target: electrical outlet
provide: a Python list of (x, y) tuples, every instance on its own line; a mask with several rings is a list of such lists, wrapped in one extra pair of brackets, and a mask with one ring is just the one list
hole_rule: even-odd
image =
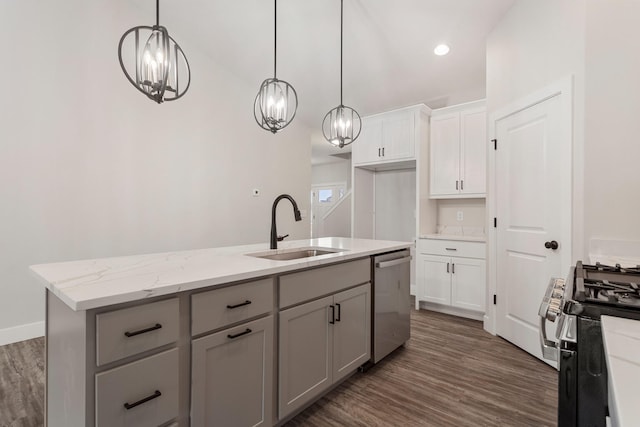
[(456, 217), (457, 221), (463, 221), (463, 211), (457, 211), (457, 213)]
[(252, 194), (254, 197), (258, 197), (260, 194), (260, 190), (256, 188), (252, 190)]

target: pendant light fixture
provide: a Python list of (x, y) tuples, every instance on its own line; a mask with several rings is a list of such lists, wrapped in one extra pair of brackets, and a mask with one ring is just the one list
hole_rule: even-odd
[(354, 109), (343, 104), (343, 0), (341, 0), (340, 27), (340, 105), (329, 111), (323, 119), (322, 128), (324, 138), (331, 144), (341, 148), (354, 142), (359, 136), (361, 129), (361, 120), (360, 116)]
[(290, 124), (295, 116), (298, 104), (297, 94), (294, 88), (287, 81), (277, 79), (277, 0), (274, 0), (274, 77), (266, 79), (261, 84), (254, 103), (254, 116), (256, 121), (260, 127), (275, 134)]
[[(118, 54), (120, 65), (128, 80), (139, 90), (152, 100), (158, 103), (175, 100), (184, 95), (189, 88), (191, 76), (190, 69), (186, 56), (178, 44), (169, 35), (167, 29), (159, 24), (159, 0), (156, 0), (156, 24), (152, 26), (136, 26), (124, 33), (120, 40), (118, 48)], [(135, 67), (134, 77), (126, 70), (125, 59), (129, 66)], [(146, 41), (143, 46), (139, 43), (141, 39)], [(127, 48), (123, 52), (123, 47)]]

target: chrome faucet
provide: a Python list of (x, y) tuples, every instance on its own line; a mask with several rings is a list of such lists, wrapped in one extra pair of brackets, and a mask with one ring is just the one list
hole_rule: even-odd
[(270, 239), (270, 249), (277, 249), (277, 242), (282, 240), (289, 235), (281, 236), (277, 236), (276, 223), (276, 208), (279, 201), (286, 198), (292, 203), (294, 213), (295, 221), (301, 221), (301, 214), (299, 210), (296, 202), (291, 196), (286, 194), (282, 194), (275, 199), (273, 203), (272, 210), (271, 228)]

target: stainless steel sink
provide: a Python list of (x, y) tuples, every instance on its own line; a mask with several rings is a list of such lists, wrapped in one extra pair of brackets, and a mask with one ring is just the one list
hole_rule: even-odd
[(272, 260), (289, 260), (314, 257), (317, 256), (330, 254), (344, 251), (343, 249), (327, 248), (295, 248), (297, 249), (285, 250), (275, 250), (268, 252), (245, 254), (254, 257)]

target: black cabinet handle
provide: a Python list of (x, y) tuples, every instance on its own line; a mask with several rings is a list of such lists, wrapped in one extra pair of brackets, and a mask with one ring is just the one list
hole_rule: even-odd
[(337, 309), (337, 316), (336, 321), (338, 321), (338, 323), (341, 319), (341, 305), (338, 303), (336, 303)]
[(447, 273), (451, 272), (450, 271), (449, 267), (450, 265), (449, 261), (447, 264), (447, 268), (446, 266), (447, 270)]
[(385, 155), (385, 147), (383, 147), (382, 150), (382, 157), (386, 156)]
[(551, 241), (549, 241), (545, 242), (545, 248), (554, 250), (558, 249), (559, 245), (557, 241), (553, 240)]
[(244, 306), (248, 305), (252, 303), (250, 300), (246, 300), (245, 302), (233, 305), (227, 305), (228, 310), (229, 309), (233, 309)]
[(161, 396), (162, 394), (160, 391), (156, 390), (153, 394), (149, 396), (131, 404), (127, 403), (124, 403), (124, 407), (125, 407), (127, 411), (137, 406), (147, 402)]
[(381, 157), (381, 148), (378, 148), (378, 157)]
[(331, 320), (328, 322), (331, 324), (335, 324), (335, 309), (334, 305), (330, 305), (329, 307), (331, 308)]
[(452, 274), (455, 274), (455, 263), (452, 263)]
[(127, 337), (131, 337), (145, 333), (160, 329), (162, 328), (162, 325), (158, 323), (157, 322), (154, 326), (144, 329), (132, 332), (127, 331), (123, 334)]
[(464, 189), (463, 184), (464, 181), (462, 179), (460, 182), (460, 189), (462, 190)]
[(458, 190), (459, 182), (460, 181), (456, 180), (456, 190)]
[(234, 335), (230, 334), (227, 335), (229, 339), (234, 339), (247, 334), (251, 333), (252, 331), (251, 329), (247, 328), (244, 332), (240, 332), (240, 333)]

